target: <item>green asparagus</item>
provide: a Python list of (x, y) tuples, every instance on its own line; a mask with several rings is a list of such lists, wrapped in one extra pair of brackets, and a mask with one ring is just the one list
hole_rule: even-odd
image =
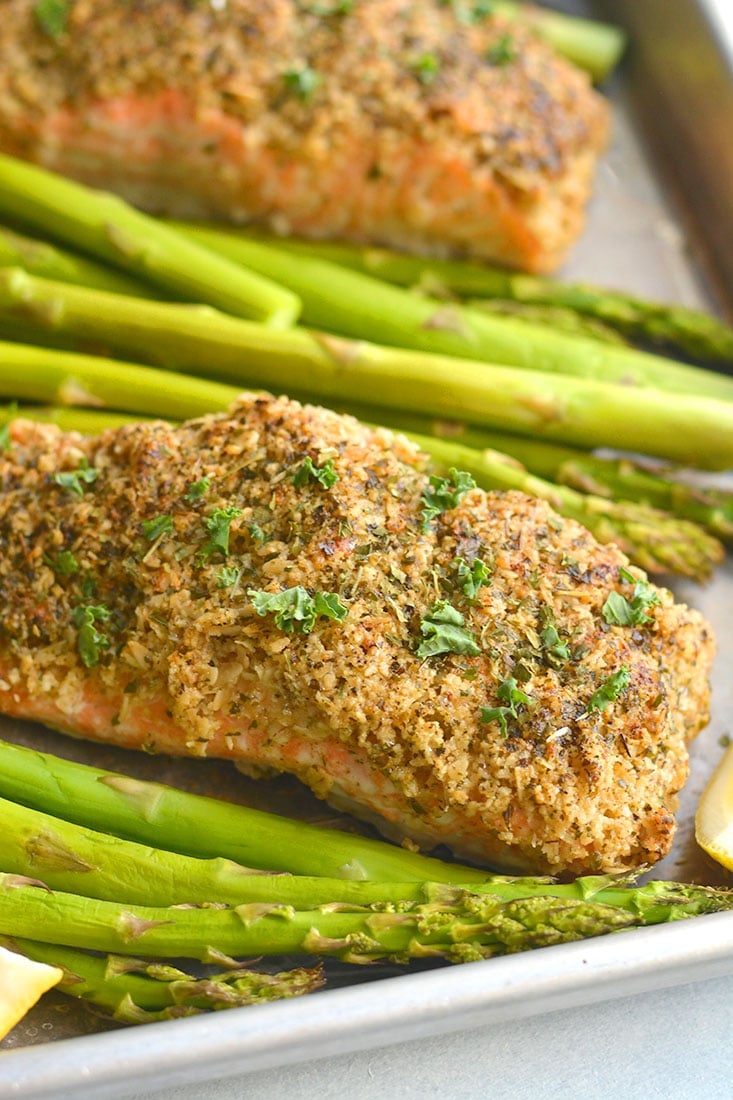
[(76, 353), (42, 349), (28, 345), (0, 342), (0, 397), (34, 402), (107, 408), (163, 418), (184, 419), (225, 410), (240, 393), (239, 388), (188, 376), (181, 376), (147, 367)]
[[(450, 900), (359, 907), (335, 903), (302, 912), (289, 906), (252, 903), (231, 908), (131, 906), (48, 890), (41, 882), (0, 873), (0, 933), (106, 952), (210, 961), (213, 954), (226, 957), (297, 954), (331, 955), (356, 964), (384, 958), (400, 963), (427, 957), (463, 962), (575, 940), (635, 926), (640, 923), (633, 913), (592, 900), (559, 899), (548, 895), (503, 900), (458, 891)], [(708, 901), (717, 907), (712, 890)], [(727, 896), (720, 907), (731, 904)]]
[(186, 299), (207, 302), (237, 316), (259, 319), (275, 326), (288, 326), (296, 320), (300, 306), (297, 297), (287, 290), (196, 244), (162, 223), (136, 210), (115, 195), (94, 190), (33, 165), (0, 154), (0, 216), (18, 221), (33, 232), (51, 236)]
[(123, 956), (100, 957), (78, 949), (18, 937), (0, 936), (0, 945), (38, 961), (64, 969), (64, 977), (56, 989), (100, 1009), (119, 1023), (141, 1023), (192, 1015), (205, 1011), (248, 1005), (305, 994), (323, 986), (322, 970), (300, 968), (273, 975), (239, 968), (201, 978), (171, 966)]
[[(497, 317), (425, 296), (419, 296), (375, 278), (321, 260), (300, 256), (297, 263), (281, 243), (259, 241), (224, 230), (175, 223), (177, 229), (196, 242), (287, 286), (303, 300), (303, 323), (313, 328), (351, 338), (440, 355), (623, 384), (733, 399), (733, 379), (630, 348), (608, 345), (558, 332), (547, 327), (505, 317)], [(12, 293), (6, 290), (2, 298), (12, 301)]]
[(554, 330), (567, 334), (597, 340), (617, 346), (628, 346), (629, 342), (615, 329), (594, 317), (585, 315), (563, 306), (536, 304), (530, 304), (497, 298), (472, 300), (467, 303), (471, 309), (487, 313), (492, 315), (514, 317), (521, 320), (550, 327)]
[[(568, 284), (544, 277), (514, 272), (502, 268), (459, 260), (429, 259), (372, 247), (289, 238), (272, 238), (254, 234), (255, 241), (270, 244), (299, 257), (329, 262), (401, 287), (415, 288), (434, 297), (457, 296), (467, 298), (480, 308), (481, 299), (509, 300), (524, 305), (560, 307), (597, 320), (640, 342), (657, 343), (710, 363), (733, 364), (733, 327), (701, 311), (678, 305), (652, 301), (590, 284)], [(250, 230), (219, 229), (218, 233), (253, 239)]]
[(499, 433), (487, 432), (468, 428), (465, 437), (448, 436), (472, 447), (483, 445), (514, 457), (531, 472), (539, 476), (596, 497), (638, 502), (694, 522), (724, 541), (733, 541), (733, 492), (718, 488), (703, 487), (681, 480), (679, 471), (661, 466), (646, 467), (628, 458), (614, 458), (600, 457), (578, 449)]
[[(590, 937), (646, 923), (643, 914), (598, 901), (593, 887), (584, 899), (560, 898), (547, 893), (525, 896), (520, 881), (513, 898), (442, 888), (426, 902), (382, 903), (364, 906), (335, 903), (300, 911), (289, 906), (254, 902), (230, 908), (132, 906), (51, 891), (40, 881), (0, 873), (0, 934), (107, 952), (211, 961), (213, 957), (303, 954), (332, 955), (354, 964), (385, 958), (401, 964), (415, 958), (440, 958), (459, 963)], [(685, 886), (680, 901), (668, 904), (666, 920), (733, 909), (731, 891)]]
[[(333, 904), (356, 906), (441, 903), (450, 906), (465, 892), (509, 902), (521, 898), (551, 897), (573, 901), (592, 900), (630, 912), (642, 923), (653, 924), (701, 911), (700, 906), (708, 903), (710, 895), (694, 886), (665, 882), (648, 883), (641, 889), (627, 885), (628, 876), (596, 875), (561, 884), (548, 877), (514, 877), (484, 874), (483, 881), (456, 885), (434, 882), (383, 882), (258, 872), (222, 858), (202, 859), (144, 845), (76, 825), (7, 800), (0, 800), (4, 826), (1, 870), (32, 881), (39, 879), (50, 889), (97, 899), (156, 907), (207, 903), (285, 905), (302, 911)], [(455, 865), (443, 865), (450, 874)]]
[(32, 274), (45, 278), (137, 297), (156, 297), (156, 291), (144, 281), (136, 279), (75, 253), (36, 239), (22, 235), (0, 225), (0, 267), (20, 267)]
[[(583, 446), (615, 446), (681, 462), (696, 462), (712, 469), (733, 466), (733, 402), (618, 385), (538, 371), (485, 365), (478, 370), (474, 363), (297, 330), (279, 332), (198, 307), (156, 303), (38, 280), (17, 269), (0, 272), (0, 300), (20, 300), (40, 324), (97, 337), (128, 353), (157, 360), (159, 365), (229, 378), (239, 384), (289, 391), (306, 391), (324, 403), (351, 399), (357, 387), (386, 407), (410, 407), (427, 414), (469, 421), (521, 434), (533, 434)], [(117, 393), (117, 408), (132, 411), (141, 409), (136, 397), (124, 398), (132, 386), (123, 382), (125, 368), (108, 368), (106, 391)], [(22, 384), (26, 387), (62, 353), (25, 351), (26, 358), (40, 365)], [(21, 391), (10, 395), (45, 400), (49, 397)], [(6, 345), (0, 345), (0, 376), (8, 353)], [(171, 379), (168, 389), (181, 391), (187, 383)], [(154, 413), (159, 410), (149, 405), (139, 411)]]
[(109, 429), (116, 429), (135, 422), (142, 422), (149, 418), (143, 416), (112, 412), (105, 410), (74, 406), (32, 405), (20, 405), (16, 404), (0, 406), (0, 427), (17, 417), (29, 419), (36, 422), (56, 424), (63, 431), (76, 431), (85, 435), (97, 435)]
[(352, 836), (312, 826), (253, 809), (183, 792), (170, 787), (122, 776), (0, 741), (0, 796), (84, 826), (192, 856), (228, 858), (246, 866), (318, 876), (357, 880), (471, 883), (484, 881), (487, 874), (475, 868), (448, 864), (369, 838)]

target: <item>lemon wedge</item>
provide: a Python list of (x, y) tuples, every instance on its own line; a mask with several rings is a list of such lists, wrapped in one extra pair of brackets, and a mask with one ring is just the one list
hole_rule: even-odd
[(44, 993), (57, 984), (63, 978), (63, 971), (59, 968), (29, 959), (24, 956), (0, 947), (0, 1038), (4, 1037), (22, 1018)]
[(703, 793), (698, 806), (695, 822), (696, 840), (700, 847), (715, 860), (726, 868), (733, 870), (733, 745), (730, 745), (724, 754)]

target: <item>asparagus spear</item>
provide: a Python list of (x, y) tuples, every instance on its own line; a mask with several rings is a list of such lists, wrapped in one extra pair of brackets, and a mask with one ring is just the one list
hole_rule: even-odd
[[(639, 924), (634, 914), (600, 902), (540, 896), (504, 900), (459, 892), (449, 903), (439, 901), (358, 907), (335, 904), (301, 912), (286, 906), (255, 903), (226, 908), (128, 906), (49, 890), (43, 883), (0, 873), (0, 933), (112, 953), (210, 960), (213, 952), (226, 957), (295, 954), (331, 955), (356, 964), (384, 958), (399, 962), (428, 957), (464, 962), (589, 937)], [(726, 897), (721, 907), (731, 904)]]
[(33, 165), (0, 154), (0, 215), (14, 220), (43, 235), (48, 234), (166, 290), (191, 300), (207, 302), (237, 316), (250, 317), (281, 327), (292, 324), (298, 316), (300, 304), (296, 296), (270, 281), (228, 261), (187, 239), (173, 229), (138, 211), (116, 196), (91, 189)]
[(617, 346), (628, 346), (628, 342), (616, 329), (597, 319), (562, 306), (531, 304), (498, 298), (496, 299), (475, 299), (466, 304), (472, 309), (492, 315), (514, 317), (521, 320), (550, 327), (554, 330), (567, 334), (596, 340)]
[(156, 293), (145, 281), (136, 279), (75, 253), (36, 239), (19, 234), (4, 226), (0, 226), (0, 267), (20, 267), (30, 273), (44, 278), (140, 297), (154, 297)]
[[(0, 272), (0, 301), (21, 301), (39, 323), (108, 341), (128, 353), (156, 359), (163, 366), (229, 378), (241, 384), (307, 392), (324, 403), (350, 399), (358, 387), (385, 407), (410, 407), (427, 414), (465, 420), (522, 434), (533, 434), (585, 446), (613, 446), (713, 468), (733, 466), (733, 402), (642, 389), (529, 370), (485, 365), (479, 370), (472, 362), (294, 330), (279, 332), (197, 307), (155, 303), (38, 280), (17, 269)], [(123, 372), (109, 367), (105, 390), (118, 396), (106, 402), (134, 412)], [(48, 369), (54, 353), (16, 352)], [(20, 390), (10, 396), (49, 399)], [(8, 353), (0, 344), (0, 374)], [(186, 383), (170, 381), (170, 388), (183, 389)], [(159, 411), (149, 405), (141, 410), (150, 413)]]
[[(476, 300), (471, 305), (478, 305), (481, 299), (511, 300), (524, 305), (562, 307), (595, 319), (633, 339), (675, 348), (697, 359), (729, 365), (733, 362), (733, 328), (707, 313), (678, 305), (652, 301), (590, 284), (568, 284), (469, 261), (426, 258), (339, 242), (310, 241), (290, 238), (268, 238), (256, 233), (255, 238), (298, 256), (330, 262), (402, 287), (417, 287), (432, 295), (452, 294)], [(220, 230), (236, 238), (253, 236), (250, 230)]]
[(177, 419), (186, 419), (226, 409), (240, 392), (238, 388), (198, 378), (177, 375), (151, 368), (88, 355), (46, 349), (20, 344), (0, 342), (0, 396), (12, 399), (117, 409), (149, 416)]
[[(96, 262), (43, 241), (21, 235), (0, 225), (0, 267), (19, 267), (33, 275), (52, 280), (139, 297), (160, 298), (161, 294), (143, 281), (134, 279)], [(585, 317), (567, 308), (529, 304), (495, 299), (480, 299), (471, 304), (482, 311), (491, 312), (549, 325), (554, 328), (571, 334), (590, 337), (616, 344), (625, 344), (624, 339), (612, 328), (593, 318)]]
[(18, 937), (0, 936), (0, 945), (33, 959), (63, 968), (64, 976), (56, 990), (95, 1006), (120, 1023), (140, 1023), (191, 1015), (206, 1011), (246, 1005), (301, 995), (318, 989), (323, 983), (322, 970), (300, 968), (272, 975), (239, 968), (201, 979), (171, 966), (123, 956), (96, 956), (78, 949)]
[(627, 458), (604, 458), (573, 448), (509, 435), (468, 429), (464, 442), (473, 448), (480, 436), (486, 447), (494, 448), (514, 457), (533, 473), (557, 483), (597, 497), (634, 501), (684, 518), (706, 528), (717, 537), (726, 541), (733, 541), (733, 493), (722, 489), (695, 486), (680, 480), (673, 468), (658, 466), (648, 469)]
[[(691, 912), (697, 913), (710, 894), (685, 884), (662, 882), (647, 883), (642, 890), (628, 885), (628, 876), (607, 875), (585, 876), (561, 885), (551, 878), (484, 875), (484, 881), (458, 885), (429, 882), (382, 882), (256, 872), (223, 858), (205, 860), (143, 845), (79, 826), (6, 800), (0, 800), (4, 828), (1, 864), (3, 871), (35, 881), (38, 875), (48, 888), (102, 900), (159, 907), (184, 904), (222, 902), (233, 906), (245, 904), (284, 905), (301, 911), (332, 904), (359, 906), (437, 902), (450, 906), (465, 893), (507, 901), (550, 896), (571, 901), (591, 900), (625, 910), (646, 924), (660, 923)], [(444, 865), (452, 875), (454, 866)]]
[(246, 866), (317, 876), (356, 880), (474, 883), (486, 880), (486, 872), (456, 864), (448, 864), (380, 841), (331, 831), (253, 809), (183, 792), (171, 787), (122, 776), (0, 741), (0, 796), (78, 824), (192, 856), (228, 858)]
[(505, 455), (491, 450), (478, 451), (453, 442), (408, 432), (409, 436), (439, 465), (447, 469), (454, 466), (472, 474), (479, 486), (485, 489), (517, 490), (548, 501), (557, 512), (581, 522), (602, 543), (615, 543), (637, 564), (649, 572), (670, 572), (700, 580), (706, 579), (725, 556), (721, 543), (696, 524), (631, 501), (615, 501), (579, 492), (565, 485), (554, 484), (532, 475), (519, 463)]
[[(337, 903), (298, 911), (289, 906), (255, 903), (230, 908), (129, 906), (49, 890), (42, 882), (0, 873), (0, 933), (113, 953), (211, 960), (213, 952), (218, 956), (308, 954), (331, 955), (356, 964), (383, 958), (402, 963), (414, 958), (430, 957), (463, 962), (580, 939), (646, 923), (642, 914), (607, 904), (592, 895), (582, 900), (543, 894), (525, 896), (519, 883), (515, 896), (502, 898), (456, 890), (423, 903), (404, 902), (359, 907)], [(669, 904), (666, 920), (733, 908), (731, 891), (683, 885), (681, 898)]]
[(671, 392), (684, 392), (733, 399), (733, 379), (626, 347), (616, 347), (550, 330), (547, 326), (487, 314), (424, 296), (419, 296), (366, 275), (317, 259), (301, 255), (297, 264), (282, 243), (265, 243), (225, 230), (174, 223), (188, 238), (287, 286), (303, 300), (303, 324), (347, 337), (442, 355), (639, 386), (652, 386)]
[(16, 403), (0, 407), (0, 427), (15, 418), (25, 418), (38, 422), (55, 424), (64, 431), (76, 431), (85, 435), (97, 435), (109, 429), (116, 429), (131, 423), (139, 422), (149, 419), (141, 415), (111, 412), (105, 410), (71, 406), (35, 405), (20, 405)]

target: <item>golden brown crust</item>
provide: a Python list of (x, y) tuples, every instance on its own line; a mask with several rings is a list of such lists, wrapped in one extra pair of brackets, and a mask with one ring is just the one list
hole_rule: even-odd
[[(35, 25), (32, 0), (7, 0), (0, 29), (0, 140), (4, 147), (95, 182), (123, 188), (136, 197), (197, 212), (264, 220), (276, 228), (318, 235), (336, 235), (433, 251), (443, 246), (534, 268), (553, 267), (579, 230), (595, 157), (606, 139), (607, 107), (581, 72), (557, 56), (528, 29), (493, 16), (472, 24), (459, 21), (452, 6), (432, 0), (357, 0), (348, 15), (327, 17), (312, 13), (325, 6), (284, 0), (231, 0), (220, 10), (183, 0), (73, 1), (68, 33), (55, 42)], [(298, 91), (298, 74), (313, 74), (317, 83), (311, 93)]]
[[(423, 458), (406, 441), (323, 410), (265, 397), (244, 399), (233, 412), (172, 428), (160, 423), (125, 428), (94, 441), (18, 420), (11, 452), (0, 464), (0, 595), (3, 643), (0, 649), (0, 709), (41, 719), (79, 734), (160, 751), (220, 755), (296, 773), (322, 795), (381, 816), (387, 828), (503, 866), (536, 870), (618, 869), (660, 859), (671, 843), (675, 795), (687, 776), (685, 741), (706, 721), (712, 637), (703, 619), (661, 590), (650, 623), (632, 627), (608, 626), (600, 612), (610, 590), (623, 591), (624, 556), (613, 546), (598, 546), (585, 529), (521, 494), (471, 492), (422, 532)], [(319, 618), (311, 634), (288, 633), (255, 612), (248, 589), (276, 592), (295, 586), (338, 594), (349, 612), (342, 622)], [(417, 657), (422, 621), (441, 597), (460, 610), (481, 648), (480, 656)], [(82, 667), (74, 607), (105, 606), (112, 616), (96, 625), (109, 642), (96, 669)], [(231, 556), (199, 557), (208, 537), (204, 520), (220, 507), (241, 508), (231, 522)], [(498, 686), (513, 676), (534, 702), (506, 721), (481, 721), (481, 709), (499, 705)], [(493, 575), (471, 603), (456, 578), (456, 556), (489, 562)], [(588, 707), (593, 692), (625, 666), (630, 685), (603, 713)], [(292, 480), (307, 455), (318, 467), (331, 457), (339, 479), (331, 488)], [(80, 495), (56, 483), (55, 474), (77, 470), (84, 456), (99, 475)], [(550, 660), (541, 633), (552, 622), (569, 649), (564, 660)], [(174, 531), (151, 543), (141, 523), (170, 513)], [(205, 475), (212, 480), (208, 491), (193, 503), (186, 497), (191, 483)], [(219, 587), (225, 564), (240, 571), (235, 585)], [(76, 571), (63, 575), (60, 552), (73, 553)]]

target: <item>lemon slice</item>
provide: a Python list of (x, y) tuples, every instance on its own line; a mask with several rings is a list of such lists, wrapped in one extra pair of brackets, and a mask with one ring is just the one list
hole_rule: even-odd
[(696, 839), (701, 848), (715, 860), (728, 869), (733, 870), (733, 744), (724, 754), (703, 793), (698, 806), (695, 823)]
[(0, 1038), (4, 1037), (22, 1018), (44, 993), (57, 984), (63, 978), (63, 971), (57, 967), (52, 966), (29, 959), (24, 956), (0, 947)]

